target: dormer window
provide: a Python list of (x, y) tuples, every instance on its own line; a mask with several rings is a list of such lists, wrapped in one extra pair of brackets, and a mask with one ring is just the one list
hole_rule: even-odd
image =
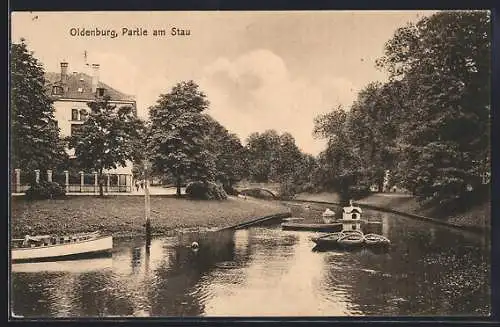
[(52, 94), (55, 95), (62, 95), (63, 93), (63, 88), (60, 86), (53, 86), (52, 90)]
[(97, 87), (96, 92), (97, 97), (103, 97), (104, 95), (104, 93), (105, 89), (103, 88), (98, 88)]

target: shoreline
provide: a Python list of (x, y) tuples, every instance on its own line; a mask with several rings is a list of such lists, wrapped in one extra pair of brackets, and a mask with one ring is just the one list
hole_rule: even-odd
[[(484, 217), (480, 224), (475, 225), (467, 221), (467, 223), (456, 223), (457, 216), (452, 216), (444, 218), (433, 218), (426, 215), (428, 211), (420, 207), (415, 201), (415, 197), (404, 194), (393, 194), (389, 193), (390, 196), (382, 194), (374, 194), (354, 202), (362, 208), (375, 210), (392, 213), (415, 219), (453, 228), (465, 230), (478, 233), (488, 232), (491, 228), (488, 222), (492, 221), (490, 217)], [(321, 204), (341, 205), (338, 196), (333, 193), (330, 196), (324, 194), (317, 196), (313, 194), (303, 194), (294, 199), (290, 200), (290, 202), (316, 203)], [(472, 208), (464, 214), (469, 214), (478, 208)], [(328, 197), (330, 197), (333, 201), (329, 201)]]
[[(104, 198), (83, 196), (78, 198), (73, 196), (63, 199), (30, 201), (17, 197), (11, 199), (10, 234), (12, 238), (22, 237), (26, 235), (65, 234), (97, 230), (118, 237), (127, 237), (145, 235), (144, 201), (143, 197), (115, 196), (109, 196)], [(288, 214), (289, 208), (279, 202), (273, 202), (251, 198), (245, 199), (234, 197), (221, 201), (193, 200), (168, 196), (155, 196), (150, 198), (151, 208), (151, 229), (152, 235), (168, 235), (184, 230), (212, 230), (229, 229), (235, 226), (268, 216)]]

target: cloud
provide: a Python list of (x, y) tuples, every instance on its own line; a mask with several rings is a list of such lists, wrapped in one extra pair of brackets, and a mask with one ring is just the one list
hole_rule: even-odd
[(142, 118), (148, 118), (148, 108), (156, 104), (156, 102), (161, 94), (165, 94), (171, 91), (172, 85), (173, 87), (173, 82), (166, 77), (161, 75), (157, 76), (149, 76), (141, 75), (140, 80), (142, 81), (138, 87), (137, 99), (138, 116)]
[(267, 49), (259, 49), (244, 54), (232, 60), (225, 58), (219, 58), (204, 68), (200, 86), (206, 93), (211, 103), (210, 113), (230, 130), (236, 133), (244, 139), (252, 132), (261, 132), (267, 129), (275, 129), (279, 132), (289, 131), (295, 138), (297, 145), (305, 152), (316, 154), (324, 148), (324, 142), (313, 138), (312, 132), (314, 127), (313, 120), (319, 114), (327, 112), (339, 104), (347, 106), (353, 101), (357, 88), (348, 80), (341, 77), (321, 76), (314, 80), (307, 79), (292, 75), (282, 58)]

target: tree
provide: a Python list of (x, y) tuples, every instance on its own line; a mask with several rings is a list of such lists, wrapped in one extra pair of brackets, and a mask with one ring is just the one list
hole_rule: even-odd
[(42, 65), (28, 49), (23, 38), (20, 43), (12, 43), (11, 48), (11, 59), (10, 63), (11, 73), (11, 133), (11, 164), (13, 168), (20, 168), (27, 171), (32, 171), (36, 169), (54, 169), (67, 158), (63, 143), (59, 137), (59, 130), (54, 115), (53, 103), (49, 96), (45, 87), (46, 82)]
[(196, 179), (204, 181), (214, 180), (215, 170), (215, 159), (205, 146), (207, 118), (202, 112), (208, 108), (209, 104), (205, 94), (199, 90), (198, 85), (192, 81), (177, 83), (169, 93), (160, 95), (156, 105), (149, 108), (151, 124), (148, 134), (149, 139), (148, 150), (153, 171), (157, 174), (164, 176), (168, 174), (174, 175), (177, 191), (177, 195), (181, 195), (181, 187), (183, 179)]
[(459, 198), (469, 186), (478, 187), (481, 182), (481, 174), (489, 170), (488, 164), (490, 160), (490, 91), (491, 57), (490, 17), (487, 11), (459, 11), (455, 12), (443, 12), (424, 18), (415, 25), (410, 24), (397, 30), (393, 38), (386, 43), (384, 56), (378, 62), (379, 66), (386, 69), (390, 74), (391, 79), (405, 84), (408, 91), (404, 100), (404, 122), (399, 140), (401, 149), (399, 172), (406, 186), (422, 197), (442, 201)]
[(119, 166), (126, 166), (127, 161), (139, 161), (143, 153), (140, 152), (141, 146), (141, 138), (140, 136), (143, 131), (143, 124), (136, 116), (132, 108), (128, 106), (119, 108), (115, 105), (110, 104), (110, 98), (106, 97), (88, 103), (90, 112), (81, 126), (78, 132), (68, 138), (70, 148), (74, 148), (76, 159), (81, 167), (87, 169), (91, 169), (97, 172), (99, 177), (99, 188), (100, 196), (104, 196), (103, 187), (103, 174), (104, 170), (115, 169)]
[(249, 169), (250, 178), (257, 182), (267, 182), (273, 179), (273, 171), (278, 163), (279, 150), (280, 146), (280, 138), (278, 133), (274, 130), (268, 130), (263, 133), (256, 132), (249, 135), (246, 146), (247, 150), (248, 158), (250, 164)]
[(328, 142), (327, 147), (319, 156), (319, 163), (321, 167), (320, 178), (322, 185), (323, 188), (337, 190), (343, 197), (349, 197), (351, 187), (355, 186), (358, 181), (362, 176), (362, 165), (359, 146), (357, 148), (352, 136), (356, 134), (356, 130), (352, 130), (352, 128), (357, 128), (352, 121), (352, 117), (340, 106), (328, 114), (318, 116), (315, 120), (315, 125), (314, 134), (318, 137), (326, 138)]
[(295, 140), (291, 134), (286, 132), (280, 135), (274, 130), (268, 130), (262, 133), (252, 133), (247, 140), (246, 151), (248, 156), (249, 168), (249, 174), (251, 179), (258, 182), (266, 182), (270, 181), (281, 182), (289, 178), (295, 170), (295, 166), (299, 163), (302, 158), (302, 153), (295, 143)]
[(388, 170), (393, 170), (397, 161), (397, 148), (398, 144), (397, 139), (401, 133), (400, 128), (402, 121), (401, 112), (404, 111), (402, 101), (405, 92), (404, 85), (396, 80), (385, 84), (377, 83), (370, 83), (364, 89), (360, 91), (356, 100), (351, 107), (347, 121), (347, 130), (353, 146), (352, 151), (354, 151), (360, 159), (361, 169), (364, 180), (364, 184), (369, 185), (377, 184), (379, 189), (383, 188), (385, 173)]
[(209, 152), (214, 155), (216, 168), (215, 179), (221, 182), (227, 191), (231, 191), (234, 183), (240, 180), (245, 175), (247, 170), (244, 149), (237, 135), (228, 131), (225, 127), (211, 117), (206, 114), (207, 128), (206, 145)]
[(286, 132), (279, 135), (279, 146), (276, 156), (276, 161), (272, 167), (271, 171), (271, 175), (273, 179), (281, 182), (285, 180), (295, 173), (300, 166), (303, 154), (302, 153), (295, 143), (294, 137), (290, 133)]

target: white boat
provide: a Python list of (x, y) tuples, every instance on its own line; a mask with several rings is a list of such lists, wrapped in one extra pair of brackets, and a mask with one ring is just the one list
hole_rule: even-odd
[(24, 239), (12, 239), (11, 258), (12, 262), (45, 261), (65, 260), (86, 257), (98, 256), (111, 253), (113, 246), (113, 241), (112, 236), (105, 236), (101, 235), (97, 232), (91, 233), (83, 233), (64, 236), (45, 235), (39, 236), (31, 236), (27, 235)]
[(335, 221), (335, 215), (334, 211), (333, 211), (328, 208), (322, 213), (322, 217), (325, 224), (329, 224)]
[(334, 217), (335, 215), (334, 211), (330, 210), (332, 209), (327, 208), (322, 214), (323, 217)]

